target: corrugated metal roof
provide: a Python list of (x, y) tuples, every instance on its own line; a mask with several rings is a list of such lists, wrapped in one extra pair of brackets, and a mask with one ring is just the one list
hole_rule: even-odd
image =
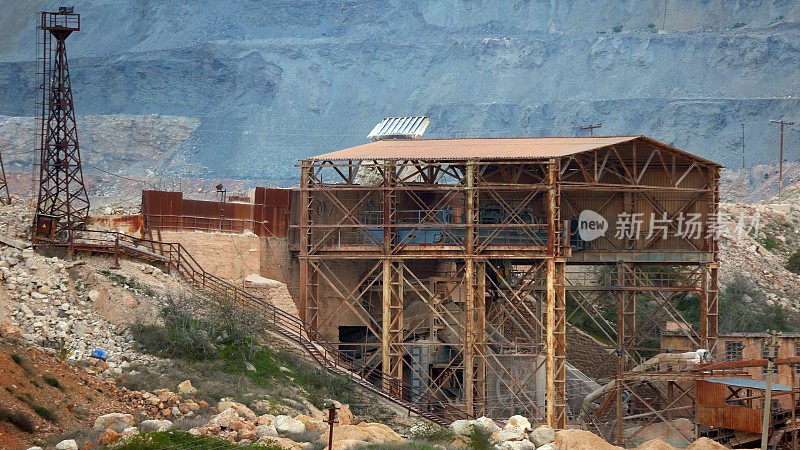
[[(718, 379), (704, 379), (704, 381), (723, 384), (731, 386), (761, 390), (766, 390), (766, 381), (741, 378), (720, 378)], [(791, 387), (789, 386), (773, 383), (772, 388), (773, 391), (791, 391)]]
[(441, 160), (493, 160), (557, 158), (607, 147), (638, 139), (650, 145), (664, 148), (699, 162), (721, 167), (721, 165), (654, 140), (645, 136), (595, 136), (593, 137), (529, 137), (507, 138), (463, 138), (441, 139), (390, 139), (373, 142), (309, 158), (306, 160), (313, 161), (338, 160), (418, 160), (422, 161)]
[(381, 140), (309, 158), (311, 160), (395, 160), (399, 159), (420, 160), (450, 160), (473, 159), (493, 160), (508, 159), (536, 159), (566, 156), (635, 140), (641, 136), (618, 136), (596, 137), (533, 137), (511, 138), (468, 138), (446, 139), (401, 139)]
[(373, 129), (367, 136), (370, 141), (376, 141), (389, 138), (399, 138), (418, 139), (425, 131), (430, 122), (428, 116), (419, 116), (415, 117), (393, 117), (385, 118), (373, 128)]

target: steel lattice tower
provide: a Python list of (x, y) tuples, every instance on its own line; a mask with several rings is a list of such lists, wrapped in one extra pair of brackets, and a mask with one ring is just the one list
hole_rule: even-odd
[(80, 17), (69, 8), (60, 8), (60, 12), (41, 12), (41, 35), (42, 103), (39, 134), (40, 158), (40, 178), (34, 239), (61, 242), (69, 241), (71, 235), (68, 231), (82, 229), (85, 225), (89, 209), (89, 202), (83, 179), (74, 108), (65, 43), (66, 38), (73, 32), (80, 30)]

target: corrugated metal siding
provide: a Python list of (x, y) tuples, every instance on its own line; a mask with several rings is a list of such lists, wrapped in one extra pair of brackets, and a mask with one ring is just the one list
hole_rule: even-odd
[(149, 190), (142, 192), (142, 212), (147, 227), (153, 229), (222, 231), (240, 233), (246, 231), (251, 231), (260, 236), (286, 237), (288, 230), (288, 211), (290, 203), (290, 189), (277, 189), (257, 188), (255, 204), (207, 201), (183, 199), (181, 192), (170, 192)]

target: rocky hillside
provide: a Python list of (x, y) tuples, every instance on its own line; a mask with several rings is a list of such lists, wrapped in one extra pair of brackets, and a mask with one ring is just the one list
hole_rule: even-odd
[[(198, 176), (266, 179), (291, 185), (297, 179), (294, 164), (298, 158), (364, 142), (366, 134), (383, 115), (427, 114), (433, 119), (427, 136), (576, 135), (579, 124), (603, 122), (602, 134), (645, 134), (689, 151), (734, 166), (740, 162), (741, 123), (745, 123), (748, 164), (775, 161), (778, 133), (770, 118), (791, 118), (798, 108), (798, 82), (793, 70), (800, 58), (800, 5), (792, 2), (706, 0), (590, 2), (420, 0), (382, 3), (348, 0), (323, 2), (278, 0), (247, 2), (194, 0), (136, 3), (115, 0), (82, 0), (74, 5), (82, 17), (82, 31), (69, 38), (68, 44), (77, 112), (95, 116), (156, 114), (194, 118), (199, 123), (174, 154), (163, 155), (162, 172)], [(31, 116), (37, 81), (34, 76), (34, 12), (58, 3), (3, 0), (0, 4), (0, 115)], [(787, 160), (797, 159), (797, 135), (791, 132), (787, 135)], [(101, 160), (114, 172), (127, 159)], [(86, 150), (98, 156), (104, 149), (86, 143)]]

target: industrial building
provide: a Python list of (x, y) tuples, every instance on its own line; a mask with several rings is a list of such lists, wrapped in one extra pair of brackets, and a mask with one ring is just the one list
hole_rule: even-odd
[[(400, 388), (396, 394), (431, 407), (499, 418), (519, 413), (559, 428), (578, 418), (582, 398), (599, 385), (567, 361), (567, 323), (579, 315), (592, 321), (596, 354), (606, 352), (605, 365), (594, 370), (620, 375), (659, 351), (658, 330), (668, 320), (684, 321), (673, 299), (690, 297), (699, 310), (700, 321), (683, 330), (693, 349), (717, 349), (717, 243), (709, 227), (717, 211), (720, 165), (643, 136), (421, 139), (412, 131), (371, 136), (374, 142), (302, 160), (298, 201), (292, 201), (290, 248), (297, 265), (296, 299), (304, 321), (363, 365), (374, 382)], [(627, 406), (622, 405), (636, 388), (616, 389), (619, 429)], [(387, 119), (376, 128), (390, 128), (404, 119)], [(695, 227), (686, 233), (688, 216)], [(613, 400), (600, 405), (608, 412)]]

